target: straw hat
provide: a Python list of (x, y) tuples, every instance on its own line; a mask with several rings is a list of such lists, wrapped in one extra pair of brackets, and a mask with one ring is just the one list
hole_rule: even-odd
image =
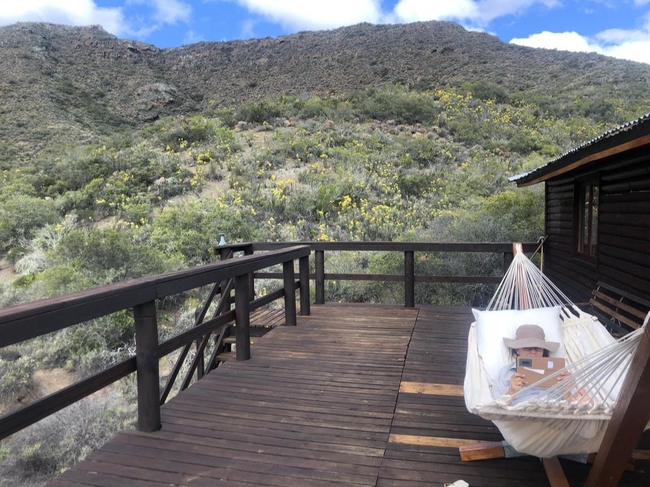
[(552, 352), (556, 351), (559, 347), (560, 344), (556, 342), (549, 342), (545, 340), (545, 332), (540, 326), (532, 324), (525, 324), (518, 327), (516, 331), (516, 335), (515, 339), (504, 338), (504, 341), (507, 346), (514, 349), (534, 347), (546, 349)]

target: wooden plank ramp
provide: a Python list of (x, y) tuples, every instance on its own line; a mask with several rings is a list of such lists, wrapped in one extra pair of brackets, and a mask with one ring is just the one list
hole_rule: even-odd
[[(466, 412), (462, 392), (470, 311), (464, 308), (423, 307), (418, 309), (381, 305), (328, 305), (312, 306), (312, 316), (298, 318), (298, 327), (279, 326), (252, 344), (252, 359), (244, 362), (229, 361), (167, 403), (162, 410), (162, 429), (154, 433), (124, 432), (48, 484), (53, 487), (71, 487), (75, 485), (152, 487), (160, 485), (247, 487), (256, 486), (429, 486), (464, 479), (472, 486), (548, 486), (541, 462), (529, 457), (461, 463), (457, 446), (478, 440), (496, 441), (502, 438), (492, 424)], [(627, 471), (621, 485), (648, 486), (647, 474)], [(581, 465), (568, 471), (578, 486), (586, 478), (587, 468)]]

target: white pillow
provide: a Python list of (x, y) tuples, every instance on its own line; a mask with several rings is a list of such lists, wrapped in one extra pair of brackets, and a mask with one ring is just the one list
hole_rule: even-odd
[(476, 335), (478, 352), (482, 360), (484, 368), (492, 384), (501, 368), (512, 361), (510, 350), (503, 341), (503, 337), (515, 338), (516, 329), (522, 324), (535, 324), (540, 326), (544, 329), (546, 341), (561, 343), (559, 349), (549, 355), (559, 357), (567, 357), (563, 343), (560, 326), (560, 306), (537, 308), (521, 310), (480, 311), (472, 308), (476, 323)]

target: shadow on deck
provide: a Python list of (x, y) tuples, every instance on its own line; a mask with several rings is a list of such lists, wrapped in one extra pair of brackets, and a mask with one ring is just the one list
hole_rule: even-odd
[[(162, 429), (155, 433), (124, 432), (50, 483), (50, 487), (70, 487), (74, 485), (151, 487), (161, 485), (249, 487), (253, 485), (276, 486), (439, 486), (462, 478), (472, 486), (545, 486), (549, 484), (539, 459), (528, 457), (461, 463), (457, 448), (469, 440), (501, 440), (500, 432), (490, 423), (466, 412), (462, 394), (468, 331), (472, 316), (468, 308), (436, 307), (405, 308), (396, 306), (327, 304), (313, 307), (311, 316), (299, 316), (297, 327), (278, 327), (252, 344), (252, 359), (244, 362), (229, 361), (162, 407)], [(635, 472), (625, 472), (620, 486), (647, 486), (650, 482), (650, 461), (637, 461)], [(571, 485), (581, 485), (587, 477), (589, 466), (562, 461)]]

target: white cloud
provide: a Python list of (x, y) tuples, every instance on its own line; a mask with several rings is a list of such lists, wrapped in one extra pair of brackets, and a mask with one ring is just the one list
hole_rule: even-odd
[(257, 37), (255, 32), (256, 20), (248, 19), (243, 22), (242, 27), (241, 33), (240, 35), (242, 39), (247, 39)]
[(125, 32), (125, 20), (121, 8), (101, 8), (96, 5), (93, 0), (20, 0), (4, 2), (0, 12), (0, 25), (6, 25), (22, 21), (47, 22), (71, 25), (82, 25), (99, 24), (107, 31), (117, 35)]
[(160, 29), (163, 25), (189, 21), (192, 12), (191, 5), (181, 0), (127, 0), (124, 6), (135, 5), (143, 5), (149, 9), (149, 13), (143, 17), (126, 18), (124, 7), (112, 8), (99, 7), (94, 0), (20, 0), (8, 2), (0, 8), (0, 25), (7, 25), (21, 21), (44, 22), (81, 26), (98, 24), (102, 26), (105, 30), (117, 36), (132, 35), (139, 38), (145, 38), (156, 30)]
[(478, 14), (478, 8), (476, 4), (473, 0), (463, 0), (439, 2), (433, 2), (425, 0), (400, 0), (394, 10), (394, 14), (397, 20), (401, 22), (430, 21), (428, 20), (446, 20), (469, 19), (475, 18)]
[(553, 33), (545, 31), (541, 33), (532, 35), (526, 38), (512, 38), (511, 43), (527, 46), (581, 52), (594, 52), (618, 58), (650, 64), (650, 14), (647, 14), (644, 25), (638, 29), (609, 29), (597, 34), (592, 38), (587, 37), (574, 32)]
[(535, 4), (541, 4), (550, 8), (561, 5), (559, 0), (454, 0), (443, 1), (421, 0), (399, 0), (394, 10), (393, 17), (397, 22), (407, 22), (437, 20), (444, 20), (457, 21), (469, 28), (485, 27), (490, 21), (503, 16), (521, 14)]
[(149, 6), (153, 11), (151, 16), (157, 24), (174, 24), (180, 21), (185, 22), (189, 21), (192, 11), (191, 6), (186, 2), (179, 0), (128, 0), (126, 3), (144, 5)]
[(571, 32), (555, 33), (547, 31), (543, 31), (542, 33), (534, 34), (527, 38), (513, 38), (510, 42), (514, 44), (530, 47), (552, 49), (563, 50), (577, 52), (588, 52), (597, 51), (598, 47), (590, 44), (586, 38), (575, 32)]
[(183, 43), (187, 45), (188, 44), (194, 44), (205, 40), (205, 39), (202, 34), (196, 32), (196, 31), (192, 30), (188, 30), (185, 34), (183, 39)]
[(381, 13), (380, 0), (329, 0), (328, 2), (300, 0), (275, 0), (271, 2), (267, 0), (234, 0), (250, 11), (258, 14), (272, 21), (279, 23), (288, 29), (325, 29), (365, 22), (378, 23), (382, 17)]
[(646, 40), (642, 41), (636, 41), (624, 42), (618, 45), (604, 47), (602, 53), (613, 57), (646, 63), (650, 64), (650, 37)]

